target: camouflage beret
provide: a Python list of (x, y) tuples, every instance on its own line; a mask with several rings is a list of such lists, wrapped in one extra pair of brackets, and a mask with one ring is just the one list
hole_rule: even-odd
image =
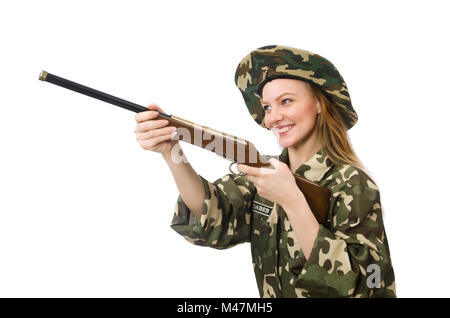
[(277, 78), (291, 78), (305, 81), (319, 88), (330, 101), (337, 107), (345, 122), (347, 129), (349, 129), (357, 122), (358, 116), (352, 106), (350, 96), (346, 84), (336, 68), (330, 61), (319, 55), (303, 50), (285, 46), (271, 45), (259, 48), (251, 52), (246, 56), (242, 60), (237, 67), (235, 75), (235, 83), (240, 90), (243, 96), (248, 109), (254, 120), (263, 128), (267, 128), (264, 123), (264, 111), (260, 102), (263, 86), (268, 82)]

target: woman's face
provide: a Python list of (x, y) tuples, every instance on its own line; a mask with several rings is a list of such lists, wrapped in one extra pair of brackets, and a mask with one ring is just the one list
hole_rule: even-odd
[(317, 114), (321, 112), (320, 103), (314, 96), (307, 83), (299, 80), (283, 78), (279, 78), (269, 82), (263, 87), (261, 103), (265, 112), (265, 116), (264, 120), (267, 128), (271, 129), (282, 147), (286, 148), (294, 146), (300, 143), (305, 143), (313, 134), (317, 118)]

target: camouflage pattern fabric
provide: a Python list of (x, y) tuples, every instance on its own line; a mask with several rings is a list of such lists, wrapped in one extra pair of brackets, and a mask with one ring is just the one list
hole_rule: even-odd
[[(366, 172), (349, 165), (338, 166), (332, 163), (323, 147), (312, 158), (298, 168), (295, 173), (308, 180), (329, 188), (332, 194), (330, 203), (329, 216), (330, 223), (326, 227), (321, 225), (310, 256), (307, 261), (300, 247), (296, 236), (282, 207), (259, 196), (254, 185), (243, 176), (228, 174), (212, 183), (201, 177), (205, 192), (202, 215), (200, 221), (193, 215), (179, 196), (177, 201), (171, 227), (191, 243), (218, 249), (226, 249), (241, 243), (250, 242), (255, 275), (259, 292), (261, 297), (396, 297), (395, 281), (386, 234), (384, 229), (380, 194), (376, 185)], [(278, 160), (288, 164), (287, 148), (284, 148)], [(378, 273), (378, 279), (374, 275)]]
[(357, 121), (358, 117), (352, 105), (347, 85), (335, 66), (330, 61), (319, 55), (307, 51), (286, 46), (274, 45), (259, 48), (253, 51), (243, 58), (236, 69), (235, 76), (235, 84), (240, 90), (243, 96), (248, 109), (253, 119), (261, 126), (265, 128), (264, 118), (265, 114), (260, 102), (262, 95), (262, 88), (269, 81), (278, 78), (290, 78), (302, 80), (318, 87), (330, 101), (336, 105), (345, 122), (347, 129), (350, 129)]

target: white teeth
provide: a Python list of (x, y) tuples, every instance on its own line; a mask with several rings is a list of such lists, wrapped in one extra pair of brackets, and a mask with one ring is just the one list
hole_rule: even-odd
[(279, 132), (280, 134), (288, 131), (292, 126), (286, 126), (288, 127), (284, 127), (280, 129), (279, 128)]

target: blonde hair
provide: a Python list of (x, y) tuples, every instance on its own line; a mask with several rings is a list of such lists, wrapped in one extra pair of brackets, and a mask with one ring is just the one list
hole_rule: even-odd
[(322, 92), (319, 88), (308, 83), (315, 97), (319, 100), (321, 107), (321, 112), (318, 117), (318, 121), (316, 128), (320, 139), (326, 150), (327, 154), (332, 162), (339, 165), (349, 164), (366, 171), (365, 168), (355, 153), (351, 144), (343, 118), (338, 109)]

